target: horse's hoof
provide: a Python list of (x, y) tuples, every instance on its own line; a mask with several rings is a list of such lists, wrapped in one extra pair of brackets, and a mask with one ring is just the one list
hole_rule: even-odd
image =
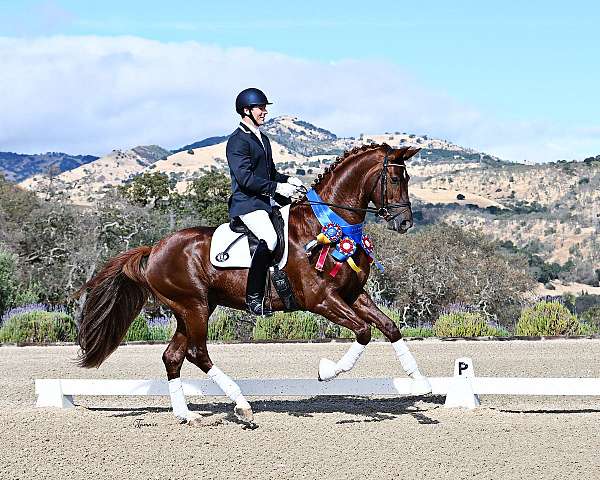
[(240, 407), (236, 406), (234, 409), (234, 413), (237, 419), (247, 424), (253, 424), (253, 413), (251, 408), (249, 407)]
[(202, 426), (202, 416), (197, 413), (193, 412), (189, 412), (186, 416), (185, 423), (190, 426)]
[(411, 386), (411, 395), (423, 395), (428, 394), (432, 392), (432, 388), (431, 384), (426, 376), (421, 376), (413, 379)]
[(329, 381), (337, 376), (336, 368), (337, 364), (331, 360), (325, 359), (321, 359), (319, 364), (318, 377), (318, 381)]
[(194, 418), (187, 420), (186, 424), (192, 427), (199, 427), (204, 426), (204, 423), (202, 418)]

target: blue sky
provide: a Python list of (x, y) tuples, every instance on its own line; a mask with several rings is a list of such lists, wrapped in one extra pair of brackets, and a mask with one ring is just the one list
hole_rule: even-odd
[[(30, 124), (20, 114), (20, 127), (11, 126), (10, 135), (0, 136), (0, 149), (50, 149), (87, 148), (95, 153), (121, 142), (151, 141), (150, 132), (162, 132), (154, 141), (170, 148), (204, 136), (221, 134), (236, 119), (230, 115), (229, 100), (246, 81), (265, 87), (278, 100), (271, 113), (296, 115), (342, 135), (389, 130), (409, 130), (444, 138), (516, 160), (551, 160), (600, 155), (600, 96), (597, 85), (600, 74), (598, 27), (600, 4), (593, 2), (470, 2), (352, 2), (251, 2), (115, 1), (92, 2), (56, 1), (0, 1), (0, 55), (11, 55), (9, 64), (26, 75), (31, 70), (25, 61), (20, 66), (14, 52), (23, 52), (20, 58), (27, 59), (36, 40), (36, 63), (59, 58), (68, 63), (85, 52), (98, 60), (87, 65), (85, 70), (99, 68), (118, 53), (131, 59), (128, 66), (122, 58), (114, 77), (103, 78), (123, 88), (109, 110), (117, 131), (113, 138), (103, 125), (103, 140), (91, 138), (92, 117), (107, 109), (95, 103), (84, 120), (52, 126), (54, 142), (35, 141), (31, 129), (44, 128), (39, 118)], [(214, 83), (199, 85), (196, 100), (192, 84), (168, 91), (168, 77), (163, 83), (148, 86), (147, 97), (127, 101), (127, 89), (135, 87), (123, 87), (123, 69), (137, 68), (135, 75), (153, 74), (160, 57), (146, 63), (137, 60), (149, 56), (141, 51), (161, 51), (167, 64), (180, 54), (182, 63), (172, 63), (172, 68), (187, 64), (196, 76), (210, 72)], [(148, 125), (139, 133), (139, 123), (126, 124), (144, 117), (144, 112), (131, 110), (142, 104), (148, 114), (153, 95), (163, 103), (155, 109), (160, 118), (172, 118), (173, 130)], [(192, 114), (180, 126), (176, 108), (189, 103), (211, 109), (212, 115), (200, 115), (199, 124), (188, 130)], [(31, 97), (39, 89), (45, 97), (65, 97), (59, 81), (50, 89), (45, 85), (29, 84), (25, 93)], [(36, 69), (37, 79), (58, 75), (56, 62), (48, 61), (46, 70)], [(74, 61), (72, 72), (79, 72), (87, 57)], [(53, 101), (56, 117), (68, 114)], [(236, 62), (241, 66), (237, 83), (233, 79)], [(4, 83), (9, 90), (25, 87)], [(270, 64), (280, 69), (277, 75), (270, 71)], [(77, 85), (70, 85), (70, 93), (76, 95)], [(29, 128), (27, 135), (19, 134), (19, 128)], [(68, 131), (83, 137), (69, 139)], [(50, 110), (43, 115), (46, 120), (53, 115)], [(291, 78), (282, 69), (296, 72)], [(80, 80), (88, 84), (93, 75)], [(83, 93), (76, 104), (86, 101)], [(78, 51), (77, 44), (88, 45)]]

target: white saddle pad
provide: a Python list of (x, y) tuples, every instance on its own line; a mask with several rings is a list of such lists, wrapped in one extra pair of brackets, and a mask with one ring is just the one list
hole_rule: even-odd
[[(213, 266), (223, 268), (250, 268), (251, 259), (248, 241), (246, 235), (232, 231), (229, 226), (229, 223), (219, 225), (215, 231), (211, 239), (210, 252), (210, 260)], [(280, 208), (284, 223), (284, 253), (278, 265), (281, 270), (287, 262), (288, 250), (288, 229), (289, 205)], [(223, 261), (217, 261), (217, 255), (223, 252), (234, 240), (243, 235), (228, 251), (228, 258)]]

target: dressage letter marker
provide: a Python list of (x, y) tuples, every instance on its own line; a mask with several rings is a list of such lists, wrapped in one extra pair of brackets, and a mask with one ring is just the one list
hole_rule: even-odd
[(454, 408), (458, 407), (463, 408), (472, 409), (480, 405), (479, 397), (475, 393), (473, 389), (474, 370), (473, 363), (471, 358), (464, 357), (456, 360), (454, 370), (454, 376), (452, 380), (451, 386), (448, 392), (444, 406), (448, 408)]
[[(453, 377), (429, 377), (434, 395), (446, 395), (445, 407), (475, 409), (480, 403), (478, 396), (482, 394), (499, 395), (517, 395), (600, 396), (600, 378), (526, 378), (476, 377), (471, 358), (458, 358), (455, 363)], [(362, 379), (335, 379), (328, 382), (320, 382), (315, 379), (244, 379), (237, 382), (245, 396), (252, 397), (374, 396), (390, 396), (394, 397), (411, 395), (414, 380), (407, 378), (364, 378)], [(37, 395), (36, 407), (49, 407), (66, 408), (73, 407), (73, 395), (102, 396), (124, 395), (133, 396), (169, 396), (168, 380), (36, 379), (35, 384), (35, 391)], [(210, 380), (182, 380), (185, 395), (196, 396), (221, 396), (225, 394)]]

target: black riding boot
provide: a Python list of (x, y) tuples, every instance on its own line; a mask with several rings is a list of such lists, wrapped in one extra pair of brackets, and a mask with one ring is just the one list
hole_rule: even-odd
[(266, 276), (271, 262), (271, 253), (264, 240), (260, 240), (252, 258), (250, 268), (248, 274), (248, 278), (246, 292), (246, 300), (248, 311), (253, 314), (267, 316), (273, 313), (264, 306), (264, 300)]

